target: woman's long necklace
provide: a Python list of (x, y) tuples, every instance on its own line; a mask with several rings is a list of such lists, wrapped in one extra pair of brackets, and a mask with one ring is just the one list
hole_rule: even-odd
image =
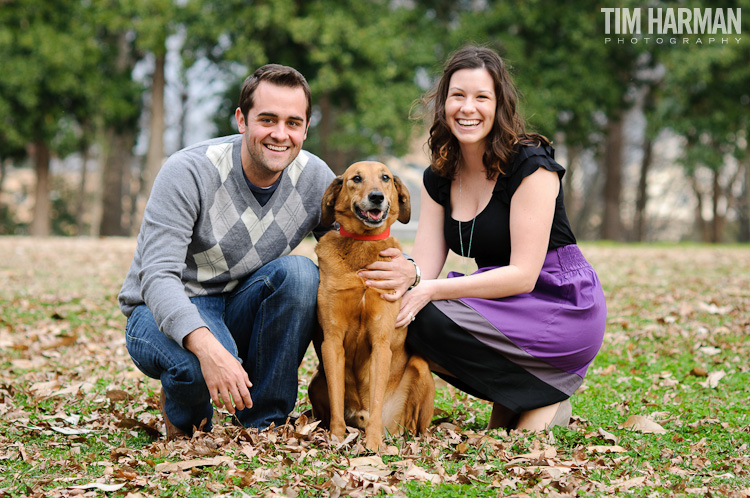
[[(462, 223), (459, 219), (458, 222), (459, 239), (461, 250), (461, 258), (470, 257), (473, 238), (473, 235), (476, 218), (476, 214), (472, 220), (470, 232), (469, 242), (469, 246), (465, 256), (464, 253), (464, 246), (462, 232)], [(462, 175), (459, 171), (459, 207), (462, 203), (462, 183), (461, 179)]]

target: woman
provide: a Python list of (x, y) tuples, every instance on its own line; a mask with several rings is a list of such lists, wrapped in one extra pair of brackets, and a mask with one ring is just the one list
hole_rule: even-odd
[[(472, 395), (494, 401), (489, 426), (536, 430), (567, 424), (572, 411), (568, 399), (581, 383), (602, 342), (606, 318), (606, 303), (597, 275), (580, 252), (566, 216), (560, 182), (565, 170), (553, 159), (553, 150), (545, 136), (525, 133), (525, 124), (516, 109), (517, 93), (500, 57), (490, 49), (470, 46), (457, 51), (449, 61), (435, 91), (425, 99), (435, 112), (428, 142), (432, 163), (424, 174), (418, 229), (413, 250), (414, 264), (394, 252), (390, 262), (374, 263), (361, 273), (370, 286), (397, 291), (386, 299), (403, 299), (397, 326), (409, 324), (407, 344), (429, 360), (434, 371), (451, 383)], [(475, 258), (479, 270), (468, 277), (451, 272), (446, 279), (438, 279), (449, 249), (462, 256)]]

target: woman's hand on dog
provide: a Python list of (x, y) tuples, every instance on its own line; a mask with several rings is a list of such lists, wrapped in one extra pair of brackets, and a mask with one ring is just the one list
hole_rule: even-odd
[(407, 290), (414, 282), (416, 278), (416, 271), (413, 263), (405, 258), (400, 250), (396, 248), (388, 248), (379, 253), (381, 257), (390, 258), (390, 260), (374, 262), (358, 273), (361, 278), (365, 279), (365, 284), (370, 287), (385, 291), (381, 296), (384, 299), (393, 302), (397, 301), (402, 298)]
[(435, 281), (423, 280), (419, 285), (406, 293), (403, 297), (401, 303), (401, 308), (397, 317), (396, 324), (397, 328), (409, 325), (415, 318), (419, 312), (423, 308), (431, 301), (431, 287)]

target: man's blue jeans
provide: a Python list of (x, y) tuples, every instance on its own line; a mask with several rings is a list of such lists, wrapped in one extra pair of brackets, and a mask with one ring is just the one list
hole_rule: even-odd
[[(298, 383), (298, 369), (316, 327), (316, 304), (319, 279), (318, 269), (310, 259), (293, 255), (279, 258), (259, 269), (229, 293), (215, 296), (201, 296), (192, 298), (207, 326), (224, 347), (241, 361), (253, 385), (250, 389), (254, 407), (236, 412), (239, 421), (246, 427), (266, 428), (272, 423), (283, 425), (296, 402)], [(208, 423), (203, 430), (210, 430), (213, 409), (197, 356), (183, 348), (159, 330), (151, 312), (145, 304), (132, 311), (126, 326), (126, 346), (135, 365), (148, 376), (160, 380), (165, 394), (165, 412), (171, 423), (188, 434), (206, 418)]]

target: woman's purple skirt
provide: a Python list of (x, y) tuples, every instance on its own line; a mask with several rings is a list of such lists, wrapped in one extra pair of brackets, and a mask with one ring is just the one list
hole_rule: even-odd
[[(581, 384), (588, 368), (601, 347), (606, 321), (606, 303), (597, 275), (575, 244), (548, 251), (537, 285), (532, 292), (499, 299), (470, 298), (435, 301), (422, 310), (410, 327), (407, 340), (410, 346), (457, 377), (445, 379), (470, 393), (497, 402), (517, 412), (548, 405), (569, 398)], [(459, 278), (464, 275), (451, 272), (447, 278)], [(477, 273), (493, 269), (481, 268)]]

